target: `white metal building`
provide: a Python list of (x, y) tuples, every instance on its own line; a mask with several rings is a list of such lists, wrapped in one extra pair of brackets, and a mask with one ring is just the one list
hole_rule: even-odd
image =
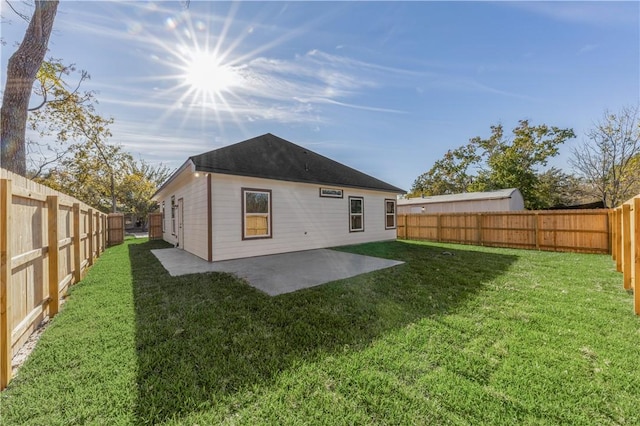
[(501, 190), (486, 192), (478, 192), (432, 196), (428, 196), (417, 198), (402, 199), (398, 200), (397, 207), (398, 213), (402, 214), (417, 213), (449, 213), (501, 211), (515, 211), (524, 210), (524, 200), (522, 195), (518, 189), (514, 188), (510, 188)]
[(273, 135), (267, 134), (252, 139), (189, 158), (154, 195), (163, 213), (163, 239), (208, 261), (216, 261), (384, 240), (396, 239), (396, 198), (403, 190)]

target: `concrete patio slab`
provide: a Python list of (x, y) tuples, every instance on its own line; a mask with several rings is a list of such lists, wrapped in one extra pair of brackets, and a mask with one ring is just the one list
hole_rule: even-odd
[(248, 281), (249, 284), (271, 296), (283, 294), (323, 284), (332, 281), (348, 278), (365, 273), (398, 265), (404, 262), (348, 253), (327, 249), (320, 249), (272, 255), (215, 262), (210, 263), (181, 249), (173, 248), (151, 250), (171, 276), (210, 272), (225, 272), (234, 274)]

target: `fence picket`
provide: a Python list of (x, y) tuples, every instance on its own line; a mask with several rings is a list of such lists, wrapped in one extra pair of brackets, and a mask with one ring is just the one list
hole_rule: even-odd
[(638, 290), (638, 284), (640, 284), (640, 196), (633, 199), (633, 233), (628, 237), (631, 241), (631, 246), (634, 251), (633, 259), (634, 263), (632, 280), (631, 285), (634, 289), (634, 311), (636, 315), (640, 315), (640, 290)]
[(58, 218), (59, 204), (57, 196), (47, 196), (48, 228), (48, 269), (49, 275), (48, 279), (49, 301), (49, 315), (52, 319), (59, 311), (59, 246), (58, 223)]
[(12, 278), (12, 270), (11, 266), (12, 252), (10, 225), (12, 220), (11, 203), (12, 205), (12, 180), (0, 179), (0, 289), (0, 390), (5, 389), (11, 377), (11, 360), (12, 356), (11, 343), (12, 326), (11, 321), (11, 307), (9, 303), (11, 299), (10, 295)]

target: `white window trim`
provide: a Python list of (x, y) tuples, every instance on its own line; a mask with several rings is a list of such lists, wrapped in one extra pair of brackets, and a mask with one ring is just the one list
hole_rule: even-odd
[[(389, 230), (390, 229), (396, 229), (397, 227), (397, 204), (396, 200), (390, 199), (385, 199), (384, 207), (385, 219), (385, 229)], [(388, 213), (387, 211), (387, 207), (388, 203), (392, 203), (394, 207), (393, 209), (393, 213)], [(387, 223), (388, 223), (387, 220), (389, 216), (393, 216), (393, 226), (389, 227)]]
[[(242, 188), (242, 227), (242, 240), (251, 240), (272, 238), (272, 191), (266, 189)], [(246, 213), (246, 193), (260, 193), (268, 195), (268, 204), (267, 221), (268, 231), (266, 235), (246, 235), (246, 218), (249, 216), (259, 216), (263, 215), (262, 213), (254, 214), (250, 213)]]
[[(349, 232), (364, 232), (365, 227), (364, 226), (364, 197), (356, 196), (351, 196), (348, 198), (349, 204), (348, 203), (349, 221)], [(361, 208), (361, 213), (352, 213), (351, 208), (351, 204), (352, 200), (360, 200), (362, 209)], [(352, 216), (361, 216), (361, 228), (352, 228)]]

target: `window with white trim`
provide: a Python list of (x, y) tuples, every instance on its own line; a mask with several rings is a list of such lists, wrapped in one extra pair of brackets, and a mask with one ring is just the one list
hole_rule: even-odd
[(272, 190), (242, 188), (242, 224), (243, 228), (242, 239), (271, 238), (272, 234), (271, 199)]
[(349, 197), (349, 232), (360, 232), (364, 231), (364, 202), (363, 197)]
[(396, 200), (390, 199), (385, 199), (385, 229), (396, 229)]

